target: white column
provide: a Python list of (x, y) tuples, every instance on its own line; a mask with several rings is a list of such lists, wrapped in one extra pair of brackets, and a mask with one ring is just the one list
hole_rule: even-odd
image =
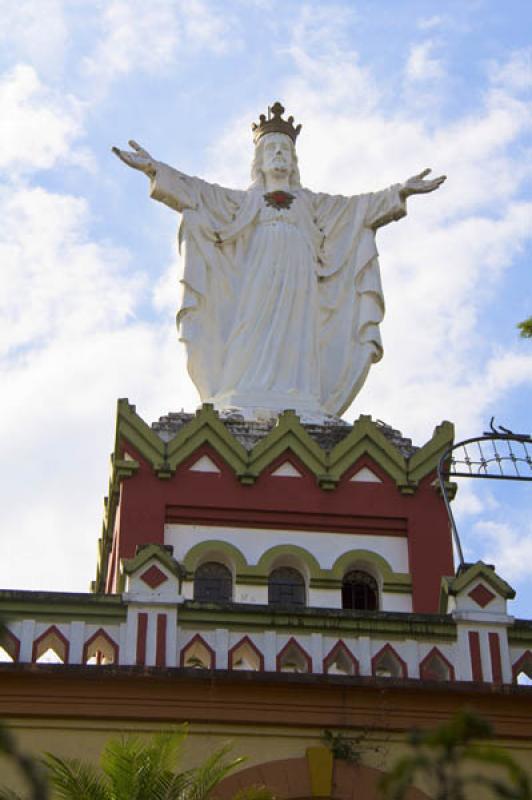
[(405, 646), (405, 652), (401, 654), (404, 658), (407, 664), (409, 678), (419, 678), (420, 674), (419, 667), (419, 649), (417, 641), (413, 640), (406, 640), (404, 644)]
[(468, 631), (465, 626), (459, 624), (457, 627), (457, 635), (455, 663), (455, 676), (457, 680), (472, 681), (472, 672), (471, 659), (469, 645)]
[(81, 621), (73, 621), (70, 625), (69, 650), (68, 663), (73, 664), (82, 664), (83, 660), (83, 652), (85, 628), (85, 623)]
[(146, 642), (146, 649), (145, 662), (146, 666), (155, 666), (156, 662), (156, 646), (157, 624), (157, 610), (149, 610), (148, 614)]
[(136, 663), (137, 626), (138, 610), (129, 604), (127, 612), (127, 616), (125, 642), (125, 646), (121, 647), (120, 654), (120, 665), (132, 665)]
[(175, 667), (178, 665), (177, 652), (177, 609), (173, 609), (169, 608), (167, 614), (166, 663), (168, 667)]
[(505, 627), (500, 629), (500, 635), (499, 639), (500, 643), (500, 649), (503, 683), (513, 683), (512, 664), (510, 654), (508, 639), (508, 629)]
[(490, 648), (489, 647), (488, 630), (485, 628), (477, 629), (479, 635), (481, 659), (483, 678), (484, 681), (492, 683), (493, 677)]
[(365, 636), (359, 636), (358, 641), (357, 651), (355, 654), (359, 662), (359, 671), (360, 675), (371, 675), (371, 661), (370, 638)]
[(227, 629), (216, 629), (215, 634), (215, 642), (216, 664), (216, 669), (228, 669), (229, 633)]
[(272, 630), (273, 631), (265, 631), (263, 640), (264, 644), (263, 653), (264, 651), (264, 667), (265, 671), (276, 671), (277, 638), (276, 631)]
[(33, 644), (35, 636), (35, 620), (24, 620), (21, 627), (20, 644), (20, 651), (19, 658), (20, 662), (31, 662), (32, 658)]
[(312, 633), (311, 638), (311, 647), (312, 669), (312, 673), (323, 673), (323, 636), (319, 633)]

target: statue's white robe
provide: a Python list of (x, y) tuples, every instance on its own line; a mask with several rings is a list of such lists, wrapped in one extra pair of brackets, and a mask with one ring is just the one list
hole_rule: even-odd
[(180, 335), (187, 348), (189, 372), (203, 402), (214, 402), (218, 408), (264, 408), (278, 411), (288, 407), (304, 414), (342, 414), (364, 383), (369, 367), (383, 356), (379, 327), (385, 311), (375, 239), (375, 229), (406, 214), (405, 202), (400, 195), (400, 184), (380, 192), (348, 197), (327, 195), (303, 189), (290, 190), (296, 197), (289, 209), (277, 210), (266, 205), (263, 189), (231, 190), (183, 174), (164, 164), (157, 162), (150, 195), (183, 214), (178, 243), (184, 251), (183, 300), (177, 317)]

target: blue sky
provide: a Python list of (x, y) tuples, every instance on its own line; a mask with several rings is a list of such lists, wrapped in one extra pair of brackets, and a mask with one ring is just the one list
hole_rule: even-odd
[[(93, 576), (117, 397), (128, 396), (148, 422), (171, 410), (196, 408), (197, 396), (187, 377), (174, 322), (181, 265), (175, 249), (177, 215), (149, 200), (145, 177), (126, 168), (109, 150), (136, 138), (158, 158), (187, 172), (238, 188), (248, 185), (252, 148), (249, 124), (278, 98), (303, 126), (298, 148), (303, 183), (313, 189), (351, 194), (385, 187), (430, 166), (449, 180), (437, 194), (410, 200), (408, 218), (381, 231), (378, 240), (388, 314), (382, 327), (385, 355), (345, 417), (351, 421), (363, 412), (387, 421), (422, 445), (443, 418), (454, 421), (460, 439), (485, 430), (491, 416), (517, 431), (531, 432), (532, 343), (519, 339), (514, 324), (532, 313), (531, 254), (532, 6), (524, 0), (330, 2), (172, 0), (85, 2), (0, 0), (0, 203), (3, 222), (0, 245), (4, 289), (0, 301), (2, 395), (0, 429), (3, 458), (0, 586), (84, 591)], [(512, 611), (531, 617), (532, 536), (529, 487), (486, 484), (462, 485), (455, 506), (468, 559), (489, 559), (519, 592)]]

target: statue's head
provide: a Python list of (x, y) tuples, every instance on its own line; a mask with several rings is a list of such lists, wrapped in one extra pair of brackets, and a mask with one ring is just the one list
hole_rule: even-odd
[(287, 177), (289, 186), (293, 188), (300, 187), (300, 177), (295, 147), (291, 139), (284, 134), (272, 133), (262, 137), (255, 146), (255, 152), (251, 169), (252, 187), (265, 187), (266, 175), (270, 172), (277, 177)]
[(255, 154), (251, 170), (252, 186), (261, 187), (265, 185), (265, 177), (269, 173), (277, 177), (288, 178), (289, 185), (295, 188), (300, 186), (300, 179), (295, 148), (295, 141), (301, 129), (301, 125), (293, 126), (293, 117), (283, 120), (284, 107), (277, 101), (268, 111), (268, 117), (260, 114), (259, 123), (252, 125), (255, 147)]

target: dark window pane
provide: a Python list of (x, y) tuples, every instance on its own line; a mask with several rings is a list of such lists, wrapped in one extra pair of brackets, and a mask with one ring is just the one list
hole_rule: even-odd
[(194, 599), (198, 600), (216, 602), (231, 601), (232, 597), (232, 577), (229, 569), (222, 564), (215, 562), (206, 562), (196, 569), (194, 580)]
[(296, 569), (289, 567), (281, 567), (272, 571), (269, 577), (268, 586), (268, 603), (274, 605), (282, 605), (305, 606), (305, 583), (303, 577)]
[(367, 610), (376, 610), (378, 607), (378, 588), (376, 580), (368, 573), (358, 570), (354, 570), (346, 574), (343, 581), (342, 588), (342, 606), (344, 609)]

